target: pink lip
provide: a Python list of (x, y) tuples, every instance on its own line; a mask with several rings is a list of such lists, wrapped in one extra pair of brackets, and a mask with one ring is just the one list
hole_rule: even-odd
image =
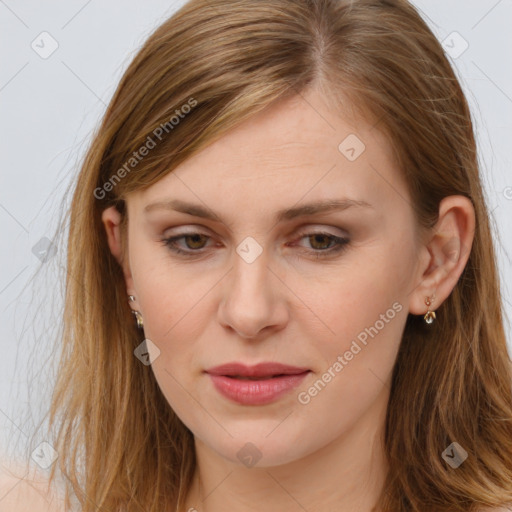
[[(294, 367), (277, 363), (263, 363), (253, 366), (247, 366), (240, 363), (229, 363), (205, 370), (210, 376), (215, 387), (222, 395), (231, 400), (244, 405), (262, 405), (270, 403), (300, 384), (310, 370), (306, 368)], [(239, 377), (250, 377), (259, 378), (259, 380), (247, 380)]]

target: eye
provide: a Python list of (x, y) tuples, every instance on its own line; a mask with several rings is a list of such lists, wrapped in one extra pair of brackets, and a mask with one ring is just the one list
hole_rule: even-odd
[[(206, 239), (210, 238), (209, 236), (201, 233), (189, 232), (176, 236), (168, 238), (163, 239), (162, 242), (172, 251), (177, 254), (190, 254), (194, 252), (198, 252), (198, 249), (202, 249), (204, 245), (202, 242), (201, 238)], [(183, 239), (187, 240), (187, 246), (187, 247), (191, 251), (182, 249), (177, 246), (177, 241)], [(190, 245), (188, 241), (192, 241)]]
[(341, 237), (325, 232), (316, 232), (312, 233), (306, 233), (301, 236), (300, 240), (307, 239), (309, 244), (315, 250), (306, 252), (311, 252), (318, 258), (334, 254), (344, 250), (349, 242), (349, 239)]
[[(349, 241), (347, 238), (339, 237), (330, 233), (324, 232), (304, 233), (299, 240), (308, 239), (310, 245), (313, 249), (305, 252), (311, 253), (319, 258), (337, 253), (345, 249)], [(192, 256), (201, 254), (207, 240), (212, 238), (208, 235), (196, 232), (188, 232), (172, 237), (162, 239), (161, 242), (176, 254)], [(177, 242), (182, 239), (185, 241), (185, 248), (179, 246)]]

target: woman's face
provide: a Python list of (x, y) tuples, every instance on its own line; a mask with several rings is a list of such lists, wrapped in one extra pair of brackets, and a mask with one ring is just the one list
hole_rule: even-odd
[[(421, 276), (419, 249), (409, 195), (382, 134), (362, 121), (355, 126), (332, 113), (315, 91), (276, 104), (252, 118), (186, 162), (145, 191), (128, 196), (128, 259), (126, 263), (127, 288), (144, 320), (144, 334), (160, 351), (151, 366), (161, 389), (173, 409), (202, 445), (241, 465), (252, 455), (260, 467), (282, 464), (310, 455), (341, 438), (354, 428), (382, 424), (389, 394), (390, 378), (414, 290)], [(291, 368), (258, 367), (254, 373), (235, 367), (213, 371), (214, 367), (234, 362), (250, 367), (264, 363), (279, 363)], [(347, 201), (347, 207), (316, 212), (305, 205)], [(199, 212), (205, 210), (216, 218), (204, 218)], [(192, 214), (177, 210), (194, 209)], [(288, 372), (288, 376), (271, 376)]]

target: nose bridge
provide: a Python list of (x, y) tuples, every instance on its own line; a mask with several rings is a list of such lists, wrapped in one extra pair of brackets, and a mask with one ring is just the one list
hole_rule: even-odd
[(265, 249), (255, 238), (247, 235), (236, 247), (236, 254), (234, 257), (234, 266), (231, 278), (232, 280), (230, 293), (232, 297), (236, 297), (236, 302), (240, 304), (250, 303), (252, 311), (261, 310), (264, 302), (267, 298), (269, 282), (267, 273), (269, 273), (268, 262), (269, 251)]
[(252, 237), (248, 237), (236, 247), (237, 258), (235, 256), (234, 275), (239, 280), (240, 280), (251, 288), (255, 285), (259, 287), (264, 285), (266, 280), (266, 274), (268, 271), (268, 250), (264, 250), (263, 246), (258, 243)]
[(231, 327), (244, 337), (254, 337), (262, 328), (278, 323), (277, 308), (275, 302), (277, 295), (274, 288), (278, 283), (269, 267), (269, 253), (255, 238), (247, 236), (236, 247), (236, 252), (233, 258), (233, 268), (226, 277), (228, 281), (225, 291), (220, 312), (222, 323)]

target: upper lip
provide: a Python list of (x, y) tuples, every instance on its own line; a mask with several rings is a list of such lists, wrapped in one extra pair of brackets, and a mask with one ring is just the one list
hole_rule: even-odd
[(206, 370), (206, 373), (213, 375), (252, 377), (270, 377), (284, 374), (289, 375), (300, 374), (310, 370), (308, 368), (296, 367), (274, 362), (265, 362), (257, 364), (258, 365), (249, 366), (236, 362), (232, 362), (210, 368)]

